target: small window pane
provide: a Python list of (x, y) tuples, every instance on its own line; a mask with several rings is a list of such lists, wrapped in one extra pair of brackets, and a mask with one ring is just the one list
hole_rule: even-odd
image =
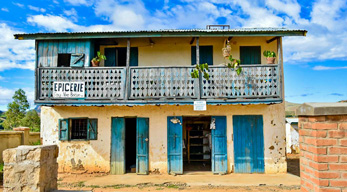
[(87, 139), (87, 119), (71, 119), (71, 138), (72, 140), (77, 139)]

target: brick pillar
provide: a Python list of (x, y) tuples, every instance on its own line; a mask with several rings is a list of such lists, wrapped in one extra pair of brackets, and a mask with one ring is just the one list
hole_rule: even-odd
[(299, 107), (297, 111), (299, 118), (300, 150), (301, 150), (300, 163), (301, 190), (304, 191), (337, 192), (347, 192), (347, 104), (340, 103), (342, 104), (312, 103), (308, 103)]

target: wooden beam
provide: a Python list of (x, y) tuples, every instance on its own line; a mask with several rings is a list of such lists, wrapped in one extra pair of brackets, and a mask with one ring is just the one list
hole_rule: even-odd
[(279, 39), (281, 37), (275, 37), (271, 39), (266, 41), (268, 44), (274, 41)]
[(279, 77), (279, 81), (280, 85), (279, 86), (280, 98), (283, 99), (284, 93), (284, 86), (283, 75), (284, 77), (283, 68), (283, 55), (282, 42), (282, 38), (280, 37), (278, 38), (277, 39), (277, 46), (278, 66), (277, 70), (278, 70)]
[(231, 35), (229, 38), (228, 36), (228, 41), (230, 41), (233, 37)]
[[(200, 63), (200, 58), (199, 43), (199, 37), (196, 37), (196, 64), (199, 65)], [(201, 94), (202, 94), (201, 90), (202, 84), (202, 74), (199, 70), (199, 89), (198, 96), (197, 94), (199, 101), (201, 98)]]
[(193, 44), (195, 40), (195, 37), (193, 37), (190, 42), (190, 44)]
[(130, 45), (130, 40), (128, 37), (127, 41), (127, 45), (126, 60), (126, 84), (125, 91), (126, 89), (125, 94), (125, 100), (129, 100), (128, 99), (130, 95), (130, 84), (131, 86), (130, 79), (130, 49), (131, 43)]

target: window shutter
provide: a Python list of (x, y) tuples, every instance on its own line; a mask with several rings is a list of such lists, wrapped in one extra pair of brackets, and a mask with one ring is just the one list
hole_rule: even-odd
[(59, 119), (59, 140), (65, 141), (69, 139), (69, 119)]
[(70, 65), (70, 67), (83, 67), (84, 65), (84, 54), (82, 53), (78, 53), (74, 54), (71, 54)]
[(88, 139), (91, 140), (97, 140), (97, 126), (98, 122), (97, 124), (97, 119), (88, 119)]

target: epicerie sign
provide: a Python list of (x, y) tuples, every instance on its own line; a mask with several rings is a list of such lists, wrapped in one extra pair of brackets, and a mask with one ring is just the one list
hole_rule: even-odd
[(54, 82), (53, 85), (53, 97), (56, 98), (84, 98), (85, 96), (85, 82)]

